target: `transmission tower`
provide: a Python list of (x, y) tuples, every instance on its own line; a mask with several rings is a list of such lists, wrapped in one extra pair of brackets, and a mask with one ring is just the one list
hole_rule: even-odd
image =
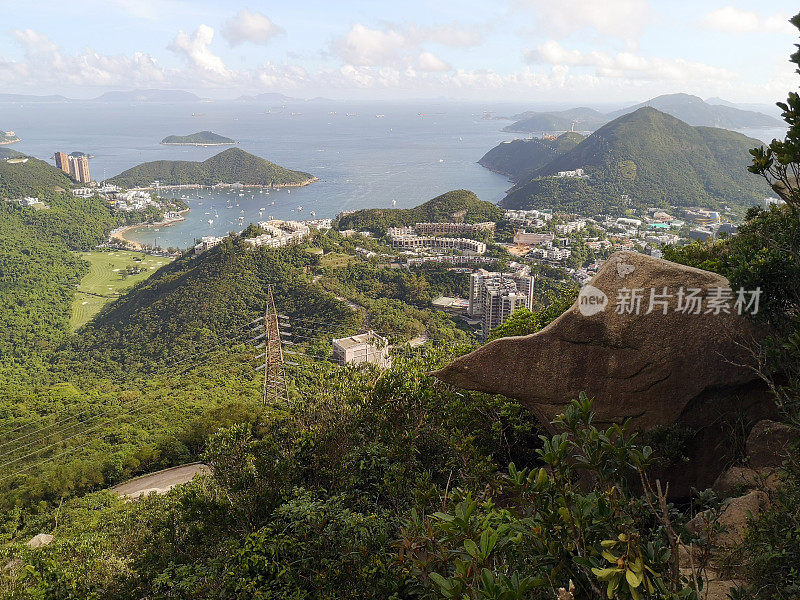
[(259, 345), (264, 348), (264, 353), (258, 357), (264, 357), (264, 365), (259, 365), (258, 369), (264, 369), (263, 392), (263, 404), (274, 403), (282, 401), (288, 404), (288, 386), (285, 371), (279, 316), (276, 311), (272, 286), (269, 286), (266, 311), (263, 320), (263, 333), (255, 339), (263, 339), (263, 343)]

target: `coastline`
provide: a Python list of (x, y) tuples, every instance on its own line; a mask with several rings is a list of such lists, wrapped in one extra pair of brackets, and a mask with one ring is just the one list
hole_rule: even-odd
[(196, 142), (165, 142), (161, 141), (159, 145), (178, 146), (197, 146), (202, 147), (225, 146), (230, 146), (237, 145), (240, 143), (238, 141), (226, 142), (208, 143)]
[(152, 186), (136, 187), (131, 187), (127, 189), (139, 191), (168, 190), (193, 189), (212, 189), (240, 187), (244, 189), (256, 188), (257, 189), (275, 189), (304, 187), (319, 180), (316, 176), (302, 182), (273, 185), (254, 184), (220, 183), (212, 185), (198, 184), (184, 184)]
[(187, 208), (179, 211), (180, 218), (163, 221), (148, 223), (141, 223), (125, 226), (112, 230), (109, 234), (110, 240), (114, 240), (131, 247), (137, 251), (141, 251), (144, 247), (139, 243), (124, 236), (126, 232), (140, 229), (158, 227), (167, 227), (186, 220), (184, 216), (191, 209)]

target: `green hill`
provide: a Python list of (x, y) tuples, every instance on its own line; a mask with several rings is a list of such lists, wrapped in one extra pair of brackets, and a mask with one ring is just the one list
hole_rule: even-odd
[(47, 163), (35, 158), (28, 158), (27, 162), (16, 162), (0, 161), (0, 198), (15, 198), (23, 196), (49, 196), (56, 192), (70, 189), (74, 183), (72, 179), (62, 171)]
[(237, 148), (230, 148), (202, 162), (186, 161), (171, 161), (163, 160), (144, 163), (127, 170), (109, 180), (110, 183), (124, 187), (135, 187), (148, 186), (157, 179), (163, 185), (207, 185), (240, 183), (246, 185), (271, 187), (300, 186), (310, 183), (315, 179), (311, 174), (287, 169)]
[(658, 96), (642, 103), (604, 114), (590, 108), (577, 108), (561, 111), (541, 112), (529, 111), (510, 117), (516, 121), (503, 129), (505, 131), (527, 133), (570, 130), (574, 124), (575, 130), (592, 131), (619, 117), (645, 107), (651, 107), (675, 117), (691, 125), (736, 129), (770, 127), (780, 127), (784, 124), (774, 117), (755, 111), (742, 109), (720, 104), (711, 104), (696, 96), (682, 93)]
[(24, 154), (6, 147), (0, 147), (0, 160), (4, 160), (10, 158), (20, 158), (25, 156)]
[(780, 120), (762, 113), (718, 104), (711, 104), (696, 96), (682, 93), (659, 96), (642, 103), (617, 111), (608, 114), (608, 118), (613, 119), (647, 106), (651, 107), (671, 115), (693, 126), (703, 126), (733, 129), (768, 127), (780, 127), (784, 125)]
[(184, 136), (174, 135), (169, 136), (163, 139), (160, 143), (166, 145), (233, 145), (238, 143), (234, 140), (209, 131), (202, 131)]
[(494, 204), (480, 200), (473, 192), (466, 190), (454, 190), (441, 195), (412, 209), (365, 209), (340, 217), (338, 225), (339, 229), (369, 230), (382, 235), (388, 227), (408, 226), (418, 222), (451, 222), (456, 221), (473, 222), (496, 221), (502, 218), (503, 212)]
[[(501, 204), (507, 208), (549, 208), (578, 211), (587, 213), (618, 212), (626, 207), (620, 195), (629, 195), (628, 207), (701, 205), (715, 208), (725, 205), (741, 210), (759, 202), (771, 191), (760, 179), (749, 174), (746, 169), (750, 161), (749, 149), (762, 143), (735, 132), (715, 128), (693, 127), (671, 116), (651, 108), (641, 108), (633, 113), (622, 116), (601, 128), (572, 149), (535, 171), (511, 190)], [(586, 171), (588, 178), (554, 178), (556, 172), (581, 168)]]
[(561, 111), (540, 112), (530, 111), (513, 116), (517, 121), (504, 128), (504, 131), (514, 132), (531, 133), (553, 131), (569, 131), (573, 129), (584, 131), (591, 131), (610, 120), (604, 114), (590, 108), (580, 107)]
[(554, 140), (536, 138), (530, 139), (520, 139), (503, 142), (485, 154), (477, 163), (493, 171), (507, 176), (513, 181), (518, 181), (526, 174), (545, 165), (558, 156), (569, 150), (582, 141), (586, 137), (576, 132), (566, 132)]
[(304, 271), (318, 259), (300, 247), (277, 249), (253, 248), (239, 239), (229, 237), (219, 246), (195, 257), (189, 254), (163, 267), (144, 282), (103, 310), (98, 317), (86, 325), (78, 342), (79, 356), (92, 357), (100, 364), (112, 360), (113, 365), (142, 366), (160, 360), (174, 362), (174, 357), (188, 348), (200, 351), (231, 334), (263, 313), (268, 287), (272, 285), (276, 296), (280, 299), (280, 311), (292, 317), (300, 316), (344, 325), (360, 323), (360, 317), (344, 304), (314, 284)]

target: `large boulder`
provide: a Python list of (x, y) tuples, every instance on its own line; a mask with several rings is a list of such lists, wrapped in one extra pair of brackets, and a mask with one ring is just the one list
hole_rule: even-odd
[[(495, 340), (433, 373), (439, 379), (462, 388), (506, 395), (520, 400), (546, 425), (583, 391), (594, 400), (595, 421), (602, 425), (630, 420), (632, 430), (645, 431), (678, 423), (699, 432), (690, 443), (711, 456), (708, 461), (698, 461), (680, 468), (686, 479), (685, 492), (693, 485), (711, 485), (721, 470), (726, 453), (732, 450), (724, 438), (725, 427), (720, 422), (725, 415), (745, 415), (753, 422), (772, 413), (768, 392), (753, 371), (754, 355), (748, 350), (764, 335), (744, 316), (738, 314), (735, 291), (726, 303), (711, 300), (731, 293), (728, 280), (717, 274), (632, 252), (613, 253), (581, 293), (571, 308), (537, 334)], [(696, 305), (687, 309), (689, 290), (702, 299), (698, 314)], [(713, 445), (721, 446), (718, 452), (708, 452)], [(676, 492), (680, 482), (673, 482), (672, 490)]]
[[(502, 338), (458, 359), (434, 374), (439, 379), (463, 388), (501, 394), (519, 399), (545, 421), (550, 421), (583, 391), (595, 400), (596, 420), (601, 423), (621, 422), (630, 418), (634, 428), (642, 430), (675, 422), (688, 405), (707, 391), (745, 385), (757, 379), (750, 367), (755, 361), (743, 346), (759, 338), (759, 332), (731, 306), (730, 313), (707, 313), (705, 304), (700, 315), (676, 311), (678, 290), (700, 289), (706, 298), (716, 289), (729, 289), (729, 282), (720, 275), (632, 252), (617, 252), (607, 260), (571, 308), (540, 332), (527, 336)], [(615, 299), (634, 289), (643, 290), (639, 313), (619, 312)], [(665, 289), (673, 295), (666, 308), (658, 305), (648, 314), (651, 288), (659, 295)], [(606, 298), (607, 305), (593, 314), (586, 308), (592, 298)], [(595, 301), (591, 306), (600, 306), (603, 302)]]
[(796, 442), (797, 432), (788, 425), (770, 420), (765, 419), (755, 424), (747, 438), (746, 445), (749, 466), (753, 468), (778, 467), (789, 457), (792, 450), (792, 445)]

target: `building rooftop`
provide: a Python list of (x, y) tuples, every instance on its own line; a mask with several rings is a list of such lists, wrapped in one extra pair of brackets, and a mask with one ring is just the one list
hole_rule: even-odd
[(333, 343), (338, 345), (344, 349), (352, 348), (353, 347), (370, 343), (370, 340), (375, 340), (386, 341), (382, 337), (374, 333), (364, 333), (342, 338), (334, 339)]

